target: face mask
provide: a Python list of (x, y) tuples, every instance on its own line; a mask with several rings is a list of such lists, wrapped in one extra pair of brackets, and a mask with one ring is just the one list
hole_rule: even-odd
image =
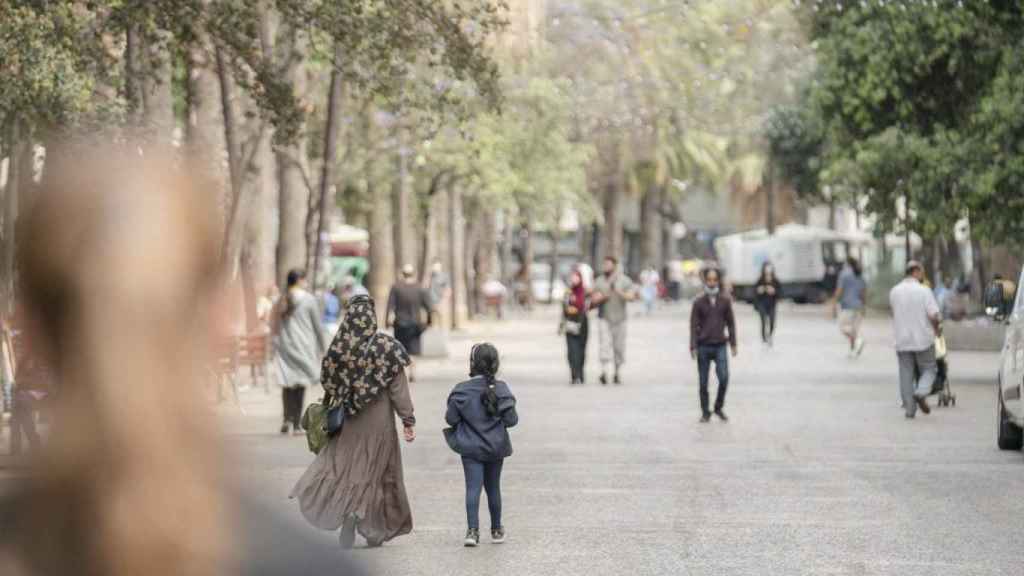
[(719, 294), (720, 288), (719, 286), (712, 287), (708, 286), (705, 286), (705, 291), (708, 295), (712, 296), (716, 296)]

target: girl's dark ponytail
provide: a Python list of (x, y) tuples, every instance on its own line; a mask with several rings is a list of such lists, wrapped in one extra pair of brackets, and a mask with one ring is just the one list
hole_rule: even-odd
[(498, 397), (496, 391), (496, 374), (500, 365), (498, 353), (495, 347), (487, 342), (473, 346), (471, 353), (470, 377), (483, 376), (487, 385), (487, 389), (483, 395), (482, 400), (489, 415), (498, 416)]
[(288, 272), (286, 283), (286, 291), (284, 297), (284, 307), (281, 313), (281, 319), (287, 319), (292, 315), (297, 307), (295, 299), (291, 292), (291, 288), (295, 287), (298, 283), (306, 277), (305, 271), (298, 269), (294, 269)]

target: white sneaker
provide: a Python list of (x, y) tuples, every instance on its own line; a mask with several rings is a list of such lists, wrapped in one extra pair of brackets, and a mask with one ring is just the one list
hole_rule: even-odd
[(855, 342), (855, 354), (858, 358), (862, 353), (865, 346), (865, 340), (859, 336)]

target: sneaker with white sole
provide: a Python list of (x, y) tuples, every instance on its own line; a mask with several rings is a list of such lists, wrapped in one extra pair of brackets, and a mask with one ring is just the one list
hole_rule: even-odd
[(505, 529), (502, 527), (496, 529), (492, 529), (491, 532), (492, 544), (501, 544), (505, 542), (506, 536)]
[(855, 342), (855, 356), (858, 357), (862, 354), (865, 346), (865, 342), (863, 338), (858, 338)]
[(480, 535), (478, 529), (468, 529), (466, 535), (464, 542), (465, 547), (476, 547), (479, 545)]

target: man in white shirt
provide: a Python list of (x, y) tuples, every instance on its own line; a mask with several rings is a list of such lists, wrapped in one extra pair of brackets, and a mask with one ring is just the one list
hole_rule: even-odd
[(899, 361), (900, 387), (907, 419), (914, 418), (918, 407), (926, 414), (931, 413), (926, 398), (931, 392), (937, 370), (935, 346), (935, 339), (942, 331), (940, 309), (932, 291), (922, 283), (924, 272), (922, 263), (910, 260), (907, 265), (905, 279), (890, 291), (890, 302), (894, 324), (894, 342)]

